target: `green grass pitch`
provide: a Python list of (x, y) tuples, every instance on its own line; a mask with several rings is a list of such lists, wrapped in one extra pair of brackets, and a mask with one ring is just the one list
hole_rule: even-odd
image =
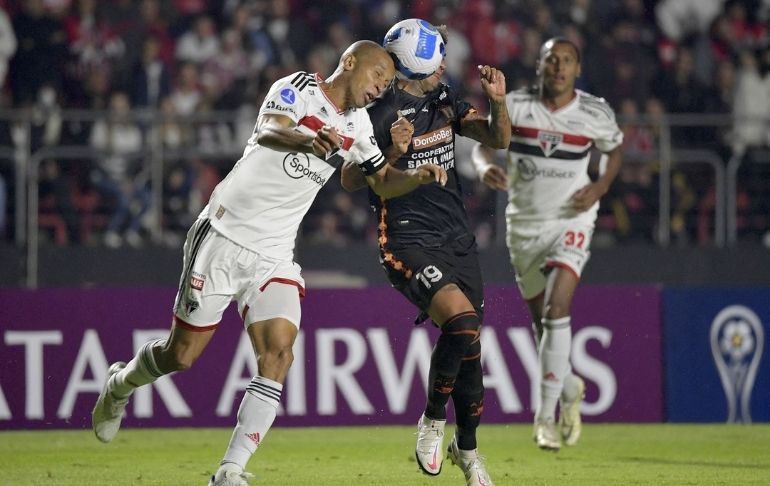
[[(497, 486), (510, 485), (770, 485), (770, 425), (623, 425), (587, 424), (579, 445), (555, 453), (539, 451), (530, 439), (531, 425), (482, 425), (479, 434), (480, 452), (485, 456), (491, 477)], [(100, 444), (90, 431), (20, 431), (0, 432), (0, 485), (85, 485), (89, 486), (150, 485), (205, 485), (223, 452), (232, 431), (225, 429), (125, 429), (108, 445)], [(414, 458), (414, 427), (371, 427), (341, 428), (273, 428), (247, 468), (258, 477), (254, 484), (293, 485), (464, 485), (464, 479), (459, 469), (447, 461), (439, 477), (429, 477), (419, 473)]]

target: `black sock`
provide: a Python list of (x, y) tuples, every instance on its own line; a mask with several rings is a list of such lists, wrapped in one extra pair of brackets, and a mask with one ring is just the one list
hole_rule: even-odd
[(466, 356), (463, 360), (457, 377), (455, 387), (452, 395), (455, 411), (457, 427), (456, 437), (459, 449), (464, 450), (472, 450), (477, 448), (476, 433), (483, 410), (483, 400), (484, 396), (483, 377), (480, 362), (480, 342), (476, 341), (469, 349)]

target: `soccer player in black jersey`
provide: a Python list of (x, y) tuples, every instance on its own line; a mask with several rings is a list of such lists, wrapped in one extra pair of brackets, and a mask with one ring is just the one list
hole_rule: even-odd
[[(472, 138), (486, 145), (505, 148), (510, 138), (510, 121), (504, 101), (505, 79), (501, 71), (489, 66), (478, 66), (482, 88), (489, 100), (491, 117), (481, 116), (473, 106), (461, 98), (455, 89), (440, 81), (447, 64), (442, 60), (440, 67), (430, 76), (419, 81), (399, 79), (368, 108), (376, 139), (388, 162), (401, 169), (418, 167), (432, 162), (446, 169), (449, 179), (444, 187), (434, 184), (422, 186), (408, 195), (385, 199), (370, 192), (370, 199), (376, 210), (381, 263), (392, 285), (421, 310), (419, 322), (429, 317), (442, 330), (431, 356), (426, 408), (419, 421), (416, 454), (418, 465), (428, 475), (440, 474), (443, 456), (443, 441), (447, 399), (452, 398), (456, 412), (457, 431), (448, 449), (450, 459), (464, 470), (468, 485), (491, 484), (483, 463), (478, 457), (476, 433), (483, 407), (483, 387), (480, 360), (480, 330), (483, 314), (483, 287), (474, 237), (469, 228), (458, 175), (455, 166), (454, 138), (456, 134)], [(353, 164), (346, 164), (342, 172), (342, 186), (351, 191), (364, 187), (363, 173)], [(446, 42), (446, 28), (438, 28)]]

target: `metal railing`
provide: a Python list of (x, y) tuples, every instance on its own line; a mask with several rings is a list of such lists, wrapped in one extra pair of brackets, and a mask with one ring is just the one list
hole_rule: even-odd
[[(656, 238), (657, 244), (665, 248), (671, 243), (671, 186), (672, 170), (704, 163), (713, 174), (715, 195), (714, 220), (714, 246), (735, 245), (737, 240), (736, 219), (737, 172), (744, 162), (743, 153), (737, 153), (727, 162), (716, 151), (699, 148), (683, 148), (671, 137), (671, 129), (677, 127), (730, 127), (733, 121), (729, 117), (713, 115), (671, 115), (663, 117), (641, 116), (626, 120), (620, 119), (621, 125), (630, 123), (655, 127), (657, 133), (655, 158), (659, 165), (659, 183)], [(15, 242), (26, 249), (26, 286), (34, 288), (38, 281), (38, 249), (40, 242), (38, 221), (39, 164), (46, 159), (73, 160), (86, 160), (109, 156), (110, 153), (84, 145), (74, 146), (50, 146), (32, 150), (31, 135), (34, 124), (30, 111), (0, 111), (0, 122), (12, 124), (17, 133), (23, 134), (13, 147), (0, 147), (0, 159), (13, 160), (15, 175)], [(152, 225), (148, 230), (153, 240), (160, 241), (163, 235), (164, 168), (167, 161), (194, 158), (206, 159), (217, 158), (229, 164), (234, 163), (241, 154), (245, 140), (237, 142), (231, 147), (224, 147), (201, 154), (194, 143), (172, 150), (164, 146), (159, 135), (162, 125), (166, 120), (158, 111), (133, 112), (129, 119), (141, 127), (147, 140), (140, 155), (144, 157), (150, 173)], [(237, 112), (213, 112), (172, 120), (186, 130), (193, 130), (201, 123), (225, 123), (237, 134), (236, 125), (244, 122)], [(78, 110), (57, 112), (64, 122), (90, 123), (109, 119), (109, 113)], [(504, 198), (497, 202), (497, 212), (493, 226), (500, 232), (504, 227)], [(497, 242), (505, 240), (498, 237)]]

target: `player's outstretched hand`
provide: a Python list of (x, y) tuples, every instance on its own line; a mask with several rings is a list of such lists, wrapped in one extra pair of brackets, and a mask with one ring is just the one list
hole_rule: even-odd
[(572, 198), (572, 206), (578, 211), (585, 211), (591, 208), (601, 197), (605, 191), (603, 191), (599, 184), (594, 183), (590, 183), (577, 191)]
[(325, 159), (330, 155), (341, 147), (341, 139), (336, 130), (328, 125), (324, 125), (316, 134), (313, 140), (312, 147), (314, 154), (319, 157)]
[(426, 164), (414, 169), (410, 169), (406, 172), (411, 172), (418, 177), (420, 184), (427, 184), (435, 182), (439, 183), (441, 186), (445, 186), (447, 181), (447, 173), (445, 169), (435, 164)]
[(504, 191), (508, 189), (508, 179), (506, 171), (501, 167), (490, 163), (485, 170), (481, 178), (482, 182), (491, 188), (497, 190), (502, 190)]
[(487, 97), (492, 101), (502, 102), (504, 100), (506, 92), (505, 81), (505, 77), (502, 71), (488, 65), (478, 65), (482, 88)]
[(398, 119), (391, 125), (390, 132), (393, 146), (397, 149), (400, 154), (406, 153), (411, 143), (413, 132), (414, 134), (414, 125), (403, 116), (400, 113)]

